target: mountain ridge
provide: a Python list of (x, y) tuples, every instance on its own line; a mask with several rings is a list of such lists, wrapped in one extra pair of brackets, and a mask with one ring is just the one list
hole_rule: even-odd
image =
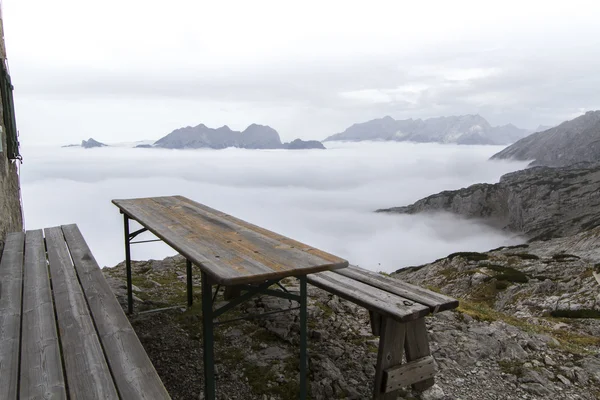
[(493, 144), (497, 145), (513, 143), (529, 134), (530, 130), (519, 128), (512, 124), (508, 124), (500, 126), (491, 126), (487, 120), (478, 114), (468, 114), (457, 116), (446, 116), (423, 119), (412, 119), (396, 120), (390, 116), (354, 124), (342, 132), (327, 137), (323, 141), (332, 141), (336, 140), (349, 141), (378, 140), (393, 141), (434, 142), (464, 144)]

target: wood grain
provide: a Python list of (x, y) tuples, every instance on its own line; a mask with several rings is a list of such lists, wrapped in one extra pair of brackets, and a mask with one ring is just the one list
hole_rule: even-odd
[(427, 356), (404, 364), (391, 367), (384, 371), (384, 392), (391, 392), (410, 385), (433, 378), (436, 373), (433, 356)]
[(357, 281), (331, 271), (321, 272), (321, 273), (308, 275), (307, 279), (309, 283), (339, 296), (340, 297), (353, 302), (365, 308), (370, 311), (375, 311), (383, 316), (387, 316), (401, 322), (408, 321), (420, 318), (430, 313), (429, 308), (425, 306), (388, 292)]
[(88, 304), (119, 393), (122, 399), (134, 400), (138, 399), (159, 400), (170, 398), (143, 347), (103, 275), (80, 231), (76, 225), (61, 226)]
[(119, 398), (112, 378), (82, 290), (80, 286), (60, 227), (53, 227), (44, 229), (47, 245), (47, 250), (60, 337), (62, 346), (65, 369), (69, 395), (71, 399), (115, 399)]
[(3, 253), (0, 262), (0, 399), (12, 400), (17, 399), (19, 372), (19, 353), (21, 325), (22, 285), (24, 236), (22, 232), (7, 234)]
[(400, 280), (384, 276), (378, 273), (354, 266), (349, 267), (335, 272), (339, 274), (403, 297), (430, 307), (432, 313), (456, 308), (459, 304), (458, 300), (452, 298), (414, 285), (409, 284)]
[(50, 398), (58, 400), (67, 399), (58, 337), (50, 285), (44, 240), (41, 230), (26, 231), (25, 244), (23, 298), (22, 337), (21, 352), (20, 399), (35, 399)]
[(373, 397), (374, 400), (396, 400), (398, 396), (397, 392), (386, 391), (384, 379), (385, 377), (385, 370), (392, 366), (401, 364), (403, 356), (403, 351), (406, 329), (406, 324), (387, 318), (383, 318), (381, 325), (381, 334), (378, 352)]
[[(406, 325), (406, 339), (405, 346), (406, 358), (408, 362), (418, 360), (431, 354), (428, 339), (428, 334), (424, 318), (417, 320), (408, 322)], [(412, 385), (415, 390), (422, 391), (434, 385), (434, 378), (430, 377), (421, 381), (417, 382)]]
[(348, 263), (343, 259), (238, 219), (180, 196), (161, 197), (123, 200), (113, 200), (114, 204), (130, 217), (149, 230), (198, 266), (212, 278), (216, 283), (228, 286), (282, 278), (288, 276), (299, 276), (311, 273), (346, 267)]

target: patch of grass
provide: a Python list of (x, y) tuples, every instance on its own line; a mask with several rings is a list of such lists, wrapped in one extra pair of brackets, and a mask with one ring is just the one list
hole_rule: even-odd
[(475, 252), (457, 252), (449, 255), (448, 258), (450, 260), (454, 259), (456, 257), (460, 257), (464, 258), (469, 261), (481, 261), (486, 260), (490, 257), (486, 254)]
[(460, 299), (460, 304), (456, 311), (468, 315), (477, 320), (486, 322), (501, 321), (519, 328), (526, 332), (551, 336), (559, 342), (559, 347), (575, 354), (589, 354), (588, 346), (600, 346), (600, 338), (593, 336), (561, 330), (555, 330), (540, 324), (533, 324), (518, 318), (495, 310), (485, 303), (481, 303)]
[(394, 272), (396, 273), (406, 272), (410, 273), (415, 272), (425, 267), (425, 265), (420, 265), (422, 266), (411, 266), (399, 269)]
[(510, 267), (505, 267), (500, 265), (492, 264), (485, 264), (481, 266), (492, 270), (499, 273), (493, 276), (497, 281), (504, 281), (516, 283), (527, 283), (529, 279), (526, 274), (514, 268)]
[(518, 257), (524, 260), (539, 260), (539, 256), (533, 254), (527, 253), (511, 253), (506, 255), (511, 256)]
[(552, 317), (561, 318), (581, 318), (600, 319), (600, 311), (595, 310), (591, 309), (581, 309), (577, 310), (555, 310), (550, 313)]
[(498, 363), (502, 372), (509, 374), (515, 375), (515, 376), (519, 377), (523, 375), (524, 371), (521, 363), (517, 361), (512, 361), (500, 360)]
[(560, 253), (561, 254), (554, 254), (552, 257), (553, 260), (560, 261), (568, 259), (580, 259), (580, 257), (576, 255)]
[(507, 289), (510, 285), (511, 284), (506, 281), (496, 281), (495, 286), (496, 289), (500, 291)]

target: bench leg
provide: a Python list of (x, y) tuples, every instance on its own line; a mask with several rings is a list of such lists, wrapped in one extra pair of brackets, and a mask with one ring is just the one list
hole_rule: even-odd
[[(406, 334), (405, 349), (407, 362), (417, 360), (430, 355), (431, 354), (429, 346), (427, 330), (424, 317), (417, 320), (408, 322), (406, 324), (407, 333)], [(434, 385), (434, 378), (429, 378), (412, 385), (413, 389), (420, 391), (422, 391)]]
[(214, 358), (213, 317), (212, 294), (212, 285), (209, 280), (208, 276), (205, 272), (201, 272), (202, 308), (203, 336), (203, 355), (204, 373), (205, 387), (204, 400), (215, 400), (215, 394)]
[(384, 393), (384, 371), (390, 367), (401, 364), (402, 360), (405, 343), (406, 329), (406, 324), (398, 322), (390, 318), (384, 317), (380, 317), (381, 323), (379, 330), (381, 335), (378, 352), (373, 398), (375, 400), (396, 400), (398, 396), (397, 391)]
[(380, 331), (382, 320), (381, 314), (369, 310), (370, 321), (371, 325), (372, 333), (375, 336), (380, 336)]

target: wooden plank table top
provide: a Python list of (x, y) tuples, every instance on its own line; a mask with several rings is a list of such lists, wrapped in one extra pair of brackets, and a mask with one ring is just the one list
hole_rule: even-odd
[(181, 196), (144, 198), (116, 200), (112, 201), (123, 213), (140, 224), (196, 265), (210, 276), (216, 283), (228, 286), (239, 284), (253, 283), (271, 279), (278, 279), (290, 276), (300, 276), (323, 271), (348, 267), (348, 262), (336, 256), (244, 221)]

